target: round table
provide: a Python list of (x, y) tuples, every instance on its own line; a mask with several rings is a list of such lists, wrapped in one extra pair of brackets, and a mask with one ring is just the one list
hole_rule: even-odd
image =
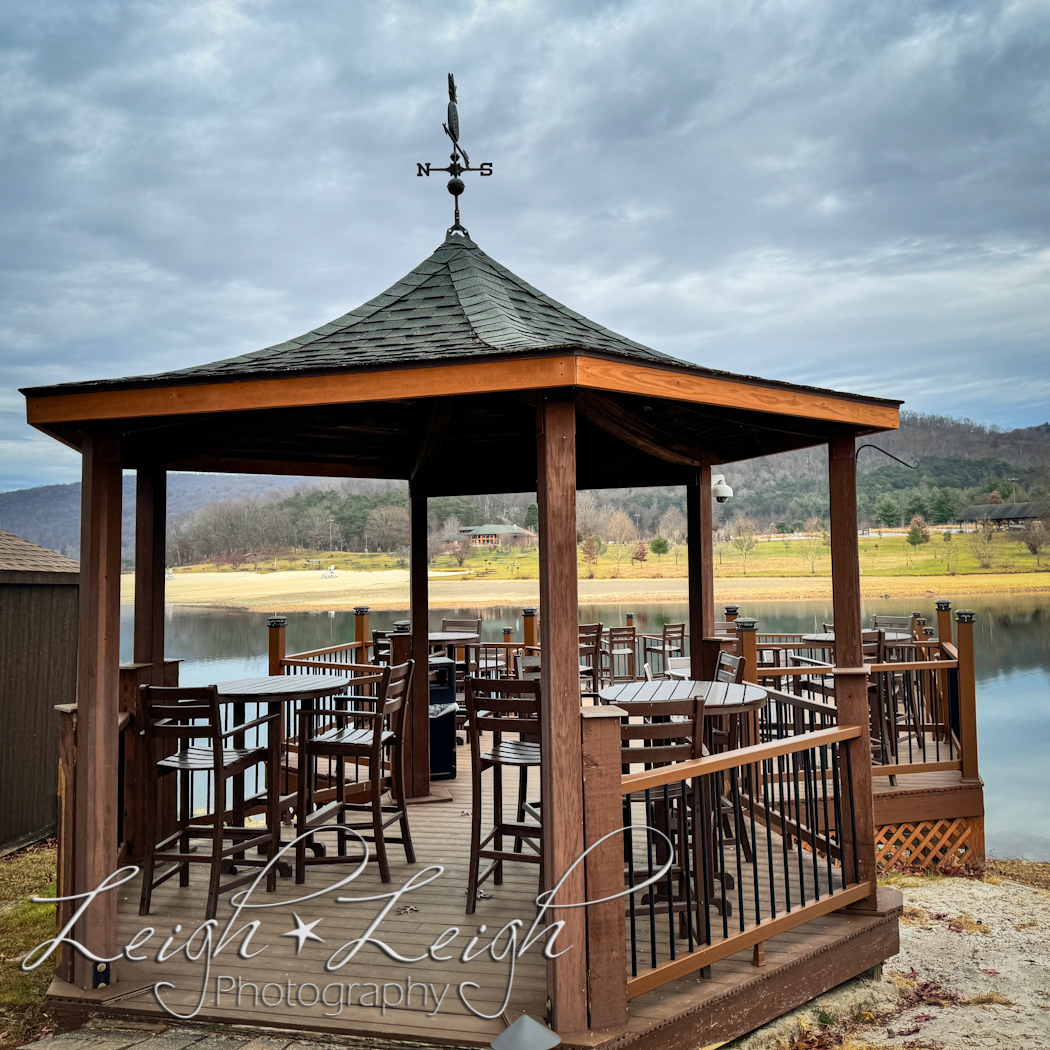
[(428, 633), (428, 640), (431, 644), (438, 645), (461, 645), (479, 642), (479, 637), (476, 633), (457, 631), (440, 631)]
[[(825, 647), (834, 644), (835, 638), (834, 632), (806, 634), (802, 636), (802, 643), (812, 643), (814, 647)], [(906, 632), (884, 632), (884, 643), (895, 645), (912, 644), (915, 640), (912, 635)]]
[(314, 674), (315, 675), (282, 675), (232, 680), (216, 683), (220, 698), (223, 702), (241, 702), (290, 701), (320, 698), (342, 692), (359, 680), (348, 676)]
[(635, 701), (659, 701), (682, 700), (700, 696), (705, 700), (705, 716), (735, 715), (755, 710), (764, 705), (767, 699), (766, 690), (756, 685), (692, 680), (680, 680), (639, 681), (610, 686), (600, 690), (599, 695), (602, 700), (612, 704)]

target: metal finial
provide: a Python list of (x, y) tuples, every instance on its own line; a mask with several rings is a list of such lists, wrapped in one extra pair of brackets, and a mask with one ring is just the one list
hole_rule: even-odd
[(466, 172), (477, 172), (482, 176), (491, 176), (493, 167), (492, 162), (484, 162), (476, 167), (471, 166), (469, 156), (459, 141), (460, 131), (457, 100), (457, 92), (453, 74), (449, 73), (448, 78), (449, 99), (447, 113), (447, 122), (442, 124), (443, 130), (451, 141), (453, 148), (450, 157), (450, 164), (446, 167), (436, 167), (429, 163), (417, 163), (417, 177), (428, 176), (434, 171), (443, 171), (451, 176), (447, 184), (447, 189), (455, 199), (454, 222), (448, 233), (458, 230), (469, 237), (469, 232), (460, 224), (459, 198), (466, 186), (460, 176)]

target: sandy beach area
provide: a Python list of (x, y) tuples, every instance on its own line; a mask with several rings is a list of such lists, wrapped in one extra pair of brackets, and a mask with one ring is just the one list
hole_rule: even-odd
[[(166, 584), (166, 600), (172, 604), (231, 608), (272, 612), (348, 609), (364, 604), (378, 610), (408, 608), (408, 571), (339, 572), (334, 579), (325, 579), (319, 569), (260, 573), (242, 570), (203, 573), (178, 573)], [(888, 577), (861, 576), (863, 597), (916, 598), (987, 596), (1015, 593), (1050, 593), (1050, 575), (1042, 572), (980, 575)], [(435, 607), (485, 607), (538, 604), (538, 580), (493, 580), (453, 575), (433, 575), (430, 581), (430, 604)], [(774, 600), (819, 600), (831, 598), (831, 578), (819, 577), (735, 577), (715, 579), (716, 602)], [(688, 597), (684, 578), (632, 579), (581, 579), (578, 586), (580, 603), (629, 604), (683, 602)], [(122, 601), (131, 602), (134, 596), (134, 577), (128, 573), (122, 577)]]

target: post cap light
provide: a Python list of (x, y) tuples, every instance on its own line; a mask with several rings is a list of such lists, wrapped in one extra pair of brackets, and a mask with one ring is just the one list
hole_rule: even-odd
[(361, 616), (366, 615), (370, 612), (370, 607), (366, 606), (358, 606), (353, 608), (353, 612), (355, 616)]
[(490, 1046), (495, 1050), (550, 1050), (562, 1042), (561, 1037), (527, 1014), (524, 1014), (491, 1041)]
[(956, 612), (956, 619), (958, 623), (965, 624), (971, 624), (975, 622), (975, 612), (968, 610), (961, 610)]
[(285, 627), (287, 622), (286, 618), (280, 617), (272, 617), (268, 619), (268, 626), (271, 628), (280, 628)]
[(733, 623), (738, 632), (752, 632), (757, 630), (757, 620), (752, 618), (739, 618)]
[(948, 600), (939, 600), (935, 602), (935, 607), (938, 612), (948, 612), (951, 608), (951, 602)]
[(395, 621), (393, 625), (395, 632), (402, 633), (406, 633), (410, 631), (411, 623), (409, 620), (398, 620), (400, 621)]

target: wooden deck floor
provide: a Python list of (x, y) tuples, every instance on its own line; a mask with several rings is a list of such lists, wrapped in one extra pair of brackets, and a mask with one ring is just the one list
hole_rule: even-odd
[[(545, 1015), (545, 965), (539, 946), (529, 949), (516, 963), (511, 996), (504, 1017), (479, 1018), (464, 1005), (458, 988), (480, 1013), (497, 1014), (507, 986), (511, 966), (482, 952), (466, 963), (460, 957), (471, 936), (481, 936), (473, 950), (484, 949), (493, 933), (514, 918), (532, 924), (538, 869), (524, 865), (509, 866), (503, 886), (486, 885), (474, 917), (464, 914), (471, 799), (469, 775), (442, 784), (452, 792), (452, 802), (414, 806), (409, 813), (419, 863), (408, 866), (399, 847), (391, 847), (393, 883), (384, 887), (373, 864), (354, 882), (333, 893), (324, 890), (349, 873), (350, 864), (310, 868), (305, 888), (281, 878), (276, 894), (254, 893), (252, 903), (270, 906), (241, 914), (234, 931), (256, 918), (261, 924), (247, 951), (265, 949), (250, 959), (237, 958), (238, 938), (212, 961), (208, 976), (203, 959), (193, 962), (183, 952), (157, 963), (157, 947), (178, 925), (174, 949), (203, 921), (206, 867), (194, 870), (190, 887), (180, 890), (175, 879), (156, 891), (151, 916), (139, 917), (137, 880), (120, 889), (118, 943), (126, 944), (147, 925), (158, 931), (139, 953), (148, 960), (119, 963), (115, 986), (86, 993), (56, 980), (50, 989), (53, 1000), (102, 1008), (108, 1013), (164, 1019), (152, 987), (160, 980), (173, 984), (159, 993), (174, 1012), (187, 1015), (201, 1002), (197, 1020), (367, 1036), (371, 1038), (483, 1046), (524, 1011), (541, 1020)], [(766, 967), (753, 967), (749, 950), (715, 964), (710, 981), (693, 974), (631, 1000), (627, 1030), (584, 1033), (566, 1040), (567, 1045), (598, 1045), (611, 1040), (621, 1045), (643, 1038), (645, 1046), (692, 1047), (746, 1031), (879, 962), (896, 950), (896, 922), (883, 916), (832, 913), (765, 942)], [(368, 897), (397, 890), (430, 864), (445, 869), (438, 879), (399, 898), (372, 934), (403, 956), (419, 956), (450, 926), (461, 931), (440, 954), (451, 958), (410, 963), (388, 957), (375, 943), (365, 944), (352, 960), (333, 972), (325, 972), (326, 961), (343, 946), (362, 936), (387, 900), (336, 903), (335, 896)], [(293, 912), (324, 941), (306, 941), (298, 953)], [(218, 918), (222, 930), (233, 914), (228, 897), (223, 897)], [(516, 777), (505, 787), (508, 803), (516, 790)]]

